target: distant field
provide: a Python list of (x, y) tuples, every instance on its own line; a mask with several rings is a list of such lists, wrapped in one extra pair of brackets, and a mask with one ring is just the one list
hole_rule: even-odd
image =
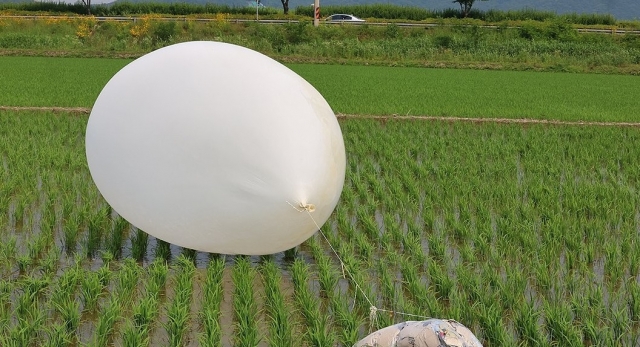
[[(499, 71), (324, 65), (291, 64), (291, 68), (313, 84), (325, 97), (336, 112), (349, 114), (402, 115), (427, 115), (444, 116), (522, 118), (601, 121), (640, 121), (640, 100), (637, 96), (640, 89), (640, 78), (635, 76), (508, 71)], [(109, 78), (130, 61), (125, 59), (20, 57), (0, 57), (1, 76), (0, 81), (0, 106), (75, 106), (90, 107)]]

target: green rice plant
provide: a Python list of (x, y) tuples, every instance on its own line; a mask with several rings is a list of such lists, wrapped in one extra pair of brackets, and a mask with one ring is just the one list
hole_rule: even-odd
[(377, 275), (378, 273), (379, 290), (382, 296), (382, 303), (384, 306), (395, 310), (395, 309), (400, 292), (397, 287), (399, 283), (395, 275), (395, 268), (393, 267), (391, 262), (381, 261), (378, 264)]
[(131, 301), (133, 300), (136, 287), (140, 273), (140, 268), (132, 258), (128, 258), (124, 260), (120, 269), (119, 268), (115, 292), (115, 296), (119, 298), (121, 306), (128, 307)]
[(515, 328), (520, 337), (520, 341), (527, 346), (539, 346), (544, 345), (545, 339), (543, 331), (538, 323), (541, 313), (536, 309), (532, 303), (526, 302), (518, 308), (520, 309), (516, 311), (515, 322)]
[(64, 247), (67, 255), (69, 255), (76, 251), (77, 239), (79, 232), (79, 227), (80, 229), (79, 221), (75, 216), (67, 220), (63, 228), (64, 232)]
[(402, 257), (400, 263), (400, 271), (403, 277), (403, 284), (410, 296), (414, 302), (420, 302), (425, 311), (422, 315), (425, 315), (435, 317), (441, 316), (441, 308), (435, 296), (428, 291), (427, 287), (423, 284), (416, 267), (412, 260)]
[(636, 323), (636, 324), (640, 322), (640, 284), (636, 281), (630, 281), (628, 285), (628, 289), (629, 295), (628, 299), (629, 315), (632, 322)]
[(28, 255), (26, 254), (24, 255), (18, 255), (16, 258), (16, 264), (18, 265), (18, 269), (20, 274), (25, 274), (26, 271), (30, 268), (33, 263), (33, 259)]
[(37, 334), (43, 328), (45, 321), (45, 314), (35, 306), (32, 306), (24, 316), (19, 316), (15, 318), (17, 322), (16, 325), (9, 329), (7, 335), (8, 339), (4, 341), (8, 346), (28, 346), (33, 344), (36, 342)]
[(220, 306), (223, 296), (222, 279), (225, 266), (224, 259), (220, 257), (210, 260), (207, 268), (207, 272), (204, 284), (203, 301), (203, 307), (200, 313), (200, 318), (201, 324), (204, 330), (199, 337), (199, 341), (200, 345), (208, 347), (218, 346), (221, 344), (222, 332), (220, 322), (220, 317), (221, 311)]
[(147, 269), (149, 276), (149, 285), (154, 290), (148, 289), (157, 294), (165, 285), (168, 273), (168, 267), (164, 260), (157, 259), (149, 265)]
[(151, 326), (158, 314), (158, 297), (151, 291), (149, 291), (147, 296), (142, 299), (133, 307), (132, 322), (133, 325), (131, 326), (134, 330), (134, 337), (139, 337), (143, 340), (148, 336)]
[(66, 324), (62, 323), (63, 324), (53, 324), (48, 326), (43, 330), (45, 330), (46, 338), (42, 342), (42, 347), (59, 347), (70, 346), (73, 340), (68, 331)]
[(404, 253), (412, 259), (418, 267), (422, 267), (428, 260), (423, 252), (422, 247), (421, 236), (410, 232), (408, 232), (402, 235), (401, 243)]
[(113, 272), (110, 270), (108, 262), (104, 264), (104, 265), (99, 268), (96, 272), (97, 277), (102, 287), (106, 287), (109, 283), (110, 282), (113, 275)]
[(43, 298), (42, 294), (49, 284), (48, 280), (30, 277), (26, 277), (19, 282), (19, 287), (22, 291), (22, 294), (18, 296), (12, 313), (12, 317), (15, 323), (11, 328), (8, 328), (7, 333), (19, 345), (29, 345), (34, 343), (37, 338), (37, 333), (41, 330), (44, 325), (46, 318), (41, 302)]
[(545, 302), (544, 306), (545, 318), (545, 325), (551, 340), (564, 346), (582, 346), (582, 337), (580, 333), (572, 324), (572, 318), (570, 312), (563, 302), (555, 303)]
[(171, 257), (171, 255), (170, 244), (167, 242), (156, 238), (155, 257), (158, 259), (164, 259), (165, 261), (169, 261)]
[(173, 347), (182, 346), (186, 341), (189, 321), (190, 317), (191, 303), (193, 287), (193, 277), (195, 270), (192, 260), (181, 254), (176, 260), (176, 267), (179, 271), (174, 279), (174, 287), (175, 292), (173, 300), (166, 309), (167, 318), (167, 322), (163, 324), (168, 335), (169, 345)]
[(236, 258), (236, 263), (233, 269), (232, 276), (234, 285), (233, 302), (235, 328), (234, 345), (247, 347), (252, 346), (256, 346), (260, 343), (261, 338), (257, 325), (258, 311), (254, 296), (254, 288), (253, 283), (256, 272), (252, 268), (248, 257), (241, 256)]
[(109, 251), (113, 254), (114, 258), (119, 259), (122, 254), (122, 245), (124, 238), (125, 234), (127, 234), (130, 227), (130, 224), (123, 218), (118, 216), (112, 221), (111, 231), (107, 241), (107, 247)]
[(335, 335), (330, 329), (328, 315), (321, 313), (319, 300), (310, 289), (308, 284), (309, 276), (309, 266), (301, 260), (297, 259), (292, 265), (291, 270), (291, 274), (294, 286), (294, 296), (298, 307), (308, 327), (309, 327), (305, 335), (306, 339), (311, 346), (322, 347), (333, 346), (336, 339)]
[(102, 231), (105, 227), (108, 217), (106, 208), (101, 208), (99, 212), (92, 216), (89, 220), (87, 228), (86, 244), (87, 256), (91, 258), (95, 256), (101, 245), (102, 241)]
[(72, 305), (69, 301), (74, 301), (73, 298), (75, 294), (80, 277), (80, 270), (76, 266), (63, 272), (57, 279), (56, 283), (50, 289), (50, 302), (52, 307), (68, 308)]
[(623, 307), (621, 308), (613, 308), (610, 320), (610, 324), (613, 337), (616, 345), (621, 344), (627, 344), (626, 339), (628, 337), (631, 326), (627, 308)]
[(326, 255), (322, 253), (323, 254), (313, 255), (316, 260), (318, 268), (318, 274), (319, 276), (318, 281), (320, 285), (320, 288), (324, 296), (330, 299), (334, 294), (335, 288), (337, 287), (339, 279), (339, 274), (337, 270), (332, 266), (332, 262), (331, 258)]
[(111, 295), (110, 299), (100, 311), (96, 325), (93, 337), (89, 345), (93, 347), (106, 347), (110, 342), (115, 329), (115, 325), (120, 317), (122, 310), (121, 304), (118, 297)]
[(8, 274), (13, 271), (11, 267), (14, 260), (16, 256), (16, 250), (17, 240), (15, 236), (11, 236), (6, 239), (6, 243), (0, 244), (0, 268), (3, 272), (4, 277), (8, 277)]
[(440, 265), (434, 259), (429, 259), (427, 262), (427, 268), (431, 285), (433, 286), (435, 292), (438, 296), (439, 299), (448, 299), (452, 291), (455, 284), (448, 272), (445, 266)]
[(148, 330), (140, 328), (134, 325), (134, 323), (129, 322), (124, 328), (122, 335), (122, 345), (126, 347), (134, 347), (149, 346), (150, 342), (150, 337), (148, 334)]
[(67, 297), (67, 298), (61, 301), (53, 302), (53, 305), (57, 312), (59, 313), (66, 333), (70, 336), (75, 334), (79, 326), (81, 314), (80, 303), (71, 297)]
[(131, 239), (131, 249), (132, 257), (139, 262), (143, 260), (146, 254), (148, 242), (148, 234), (143, 231), (137, 228), (135, 232)]
[(513, 345), (513, 341), (502, 320), (502, 313), (497, 304), (492, 303), (492, 304), (488, 306), (483, 304), (478, 306), (481, 310), (481, 319), (479, 320), (482, 331), (482, 335), (490, 345), (505, 346)]
[(10, 301), (14, 286), (13, 282), (8, 280), (0, 279), (0, 336), (3, 336), (9, 324), (11, 316), (11, 301)]
[(272, 259), (263, 263), (260, 269), (261, 271), (265, 288), (265, 308), (268, 319), (268, 326), (269, 336), (267, 339), (269, 346), (278, 347), (295, 346), (291, 309), (285, 302), (286, 299), (280, 288), (280, 284), (282, 277), (279, 269)]
[[(356, 310), (349, 309), (348, 298), (338, 295), (330, 297), (330, 306), (334, 313), (334, 319), (337, 332), (336, 338), (339, 343), (345, 346), (349, 346), (353, 345), (361, 338), (360, 331), (365, 322), (365, 317), (358, 314)], [(382, 326), (388, 326), (390, 322), (380, 322)], [(377, 313), (380, 314), (385, 315), (382, 313)]]
[(83, 309), (90, 312), (94, 311), (97, 308), (98, 300), (103, 291), (105, 287), (99, 276), (98, 272), (85, 272), (80, 281), (80, 291), (83, 303)]
[(182, 250), (181, 254), (186, 258), (190, 260), (195, 264), (197, 255), (197, 251), (193, 249), (183, 247)]
[(168, 269), (166, 265), (163, 261), (156, 260), (146, 269), (147, 273), (144, 290), (144, 294), (141, 294), (142, 298), (133, 305), (131, 317), (125, 324), (121, 337), (124, 345), (131, 346), (149, 346), (151, 339), (151, 332), (153, 328), (153, 324), (157, 318), (159, 310), (160, 292), (165, 282)]

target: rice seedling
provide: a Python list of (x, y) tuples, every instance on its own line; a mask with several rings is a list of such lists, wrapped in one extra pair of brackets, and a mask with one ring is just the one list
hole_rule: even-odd
[(544, 305), (546, 327), (551, 340), (564, 346), (582, 346), (582, 337), (580, 333), (572, 324), (572, 318), (570, 313), (565, 304), (561, 302), (557, 303), (553, 303), (545, 302), (545, 307)]
[(286, 304), (286, 299), (280, 288), (281, 279), (280, 270), (273, 260), (264, 262), (260, 269), (262, 274), (265, 290), (265, 308), (268, 319), (268, 327), (269, 335), (267, 339), (269, 346), (274, 347), (283, 347), (295, 345), (293, 324), (292, 321), (291, 307)]
[(45, 328), (45, 332), (46, 338), (43, 339), (42, 344), (43, 347), (62, 347), (71, 345), (73, 340), (68, 332), (67, 327), (64, 323), (60, 324), (56, 324), (50, 325)]
[(119, 259), (122, 254), (122, 242), (123, 244), (125, 234), (128, 234), (129, 229), (131, 225), (123, 218), (118, 216), (113, 220), (109, 237), (107, 241), (107, 249), (113, 254), (114, 258)]
[[(339, 343), (345, 346), (349, 346), (353, 345), (361, 338), (360, 331), (366, 320), (365, 316), (358, 314), (357, 310), (350, 309), (348, 299), (343, 296), (332, 296), (330, 299), (330, 306), (333, 311), (335, 316), (334, 320), (337, 332), (336, 338)], [(379, 324), (382, 327), (390, 325), (391, 322), (383, 319)], [(384, 317), (385, 317), (385, 314), (380, 314)]]
[(220, 323), (220, 305), (223, 297), (222, 288), (222, 278), (225, 265), (223, 258), (220, 257), (210, 260), (208, 267), (203, 289), (203, 307), (200, 313), (200, 319), (203, 331), (199, 337), (199, 341), (200, 345), (208, 347), (218, 346), (221, 344), (222, 334)]
[(540, 312), (534, 307), (532, 303), (527, 302), (520, 306), (520, 309), (516, 312), (515, 325), (516, 330), (520, 337), (520, 341), (527, 346), (538, 346), (543, 345), (545, 340), (544, 335), (539, 326), (538, 321), (540, 317)]
[(102, 231), (106, 224), (108, 216), (108, 208), (103, 208), (98, 211), (98, 213), (89, 218), (87, 229), (86, 244), (87, 256), (91, 258), (95, 256), (96, 253), (100, 248), (102, 240)]
[(131, 317), (124, 322), (124, 327), (121, 333), (121, 339), (124, 346), (136, 346), (145, 347), (150, 345), (153, 325), (159, 314), (160, 292), (165, 283), (168, 271), (166, 264), (161, 264), (161, 261), (154, 261), (147, 269), (144, 291), (140, 294), (141, 298), (133, 305)]
[(324, 347), (333, 346), (336, 338), (334, 333), (330, 329), (330, 323), (327, 315), (320, 311), (320, 303), (318, 299), (309, 287), (309, 268), (307, 264), (298, 259), (292, 264), (291, 273), (294, 286), (294, 296), (298, 307), (308, 327), (308, 329), (305, 335), (306, 339), (311, 346), (318, 347)]
[(163, 259), (166, 261), (170, 261), (171, 255), (170, 244), (165, 241), (158, 239), (156, 239), (155, 256), (156, 258)]
[(169, 345), (173, 347), (182, 346), (186, 342), (186, 334), (189, 328), (189, 323), (191, 307), (191, 303), (193, 287), (193, 276), (195, 269), (192, 260), (182, 255), (176, 259), (176, 266), (179, 272), (174, 279), (174, 298), (167, 308), (166, 311), (168, 321), (164, 325), (168, 335), (169, 341)]
[(149, 346), (150, 342), (150, 337), (148, 334), (148, 330), (137, 327), (133, 323), (129, 322), (124, 328), (122, 335), (122, 345), (126, 347), (136, 347)]
[(234, 345), (247, 347), (252, 346), (257, 346), (262, 338), (259, 333), (257, 325), (258, 317), (258, 311), (254, 296), (254, 288), (253, 283), (256, 271), (252, 268), (248, 257), (241, 256), (236, 258), (236, 262), (232, 273), (232, 277), (234, 285), (233, 301), (235, 330)]
[(93, 338), (89, 344), (91, 347), (106, 347), (110, 343), (113, 334), (115, 330), (115, 326), (119, 318), (122, 311), (122, 307), (118, 297), (112, 295), (110, 298), (101, 309), (95, 327)]
[(131, 256), (140, 263), (144, 259), (147, 250), (148, 240), (149, 235), (140, 229), (137, 229), (131, 238)]
[(94, 311), (97, 308), (98, 300), (103, 291), (105, 287), (99, 276), (98, 272), (85, 272), (80, 281), (80, 290), (83, 303), (83, 309), (90, 312)]
[(75, 334), (80, 322), (81, 312), (80, 307), (80, 303), (71, 297), (67, 297), (67, 298), (59, 300), (52, 303), (54, 307), (61, 317), (62, 323), (65, 329), (65, 332), (69, 335)]
[(16, 324), (8, 330), (5, 341), (0, 340), (0, 342), (4, 342), (8, 346), (28, 346), (34, 344), (37, 339), (38, 333), (42, 328), (45, 322), (45, 313), (36, 307), (33, 306), (25, 315), (16, 317)]

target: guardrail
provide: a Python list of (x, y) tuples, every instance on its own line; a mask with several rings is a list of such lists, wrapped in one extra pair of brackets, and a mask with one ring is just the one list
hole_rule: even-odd
[[(396, 25), (399, 27), (421, 27), (425, 28), (446, 27), (458, 27), (462, 26), (469, 27), (472, 25), (459, 25), (447, 24), (425, 23), (384, 22), (358, 22), (338, 21), (334, 22), (330, 21), (319, 21), (323, 25), (358, 25), (381, 26)], [(610, 29), (576, 28), (579, 33), (594, 33), (601, 34), (622, 35), (627, 34), (640, 35), (640, 30), (630, 30), (614, 28)], [(301, 21), (297, 20), (276, 20), (266, 19), (262, 20), (248, 19), (230, 19), (224, 20), (231, 23), (240, 23), (257, 22), (263, 24), (276, 24), (297, 23)], [(135, 22), (142, 19), (141, 17), (129, 16), (96, 16), (92, 18), (99, 22), (106, 21), (131, 22)], [(88, 17), (53, 16), (0, 16), (0, 19), (6, 18), (39, 20), (50, 19), (80, 19)], [(154, 17), (153, 20), (170, 21), (184, 21), (207, 22), (218, 21), (221, 19), (211, 18), (168, 17)], [(498, 25), (482, 25), (481, 28), (497, 29)], [(518, 26), (510, 26), (506, 29), (518, 29)], [(312, 23), (314, 19), (311, 19), (307, 22)]]

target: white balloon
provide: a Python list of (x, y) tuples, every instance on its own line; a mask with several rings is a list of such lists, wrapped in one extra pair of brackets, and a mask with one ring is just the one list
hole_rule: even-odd
[[(215, 42), (188, 42), (165, 47), (133, 61), (116, 74), (103, 89), (93, 107), (86, 130), (86, 153), (90, 171), (96, 185), (108, 203), (122, 216), (137, 227), (158, 238), (177, 245), (206, 252), (255, 255), (276, 253), (298, 245), (311, 236), (328, 218), (337, 204), (343, 186), (345, 171), (345, 151), (341, 132), (333, 111), (318, 91), (294, 72), (267, 56), (240, 46)], [(308, 205), (309, 213), (300, 209), (300, 205)]]

